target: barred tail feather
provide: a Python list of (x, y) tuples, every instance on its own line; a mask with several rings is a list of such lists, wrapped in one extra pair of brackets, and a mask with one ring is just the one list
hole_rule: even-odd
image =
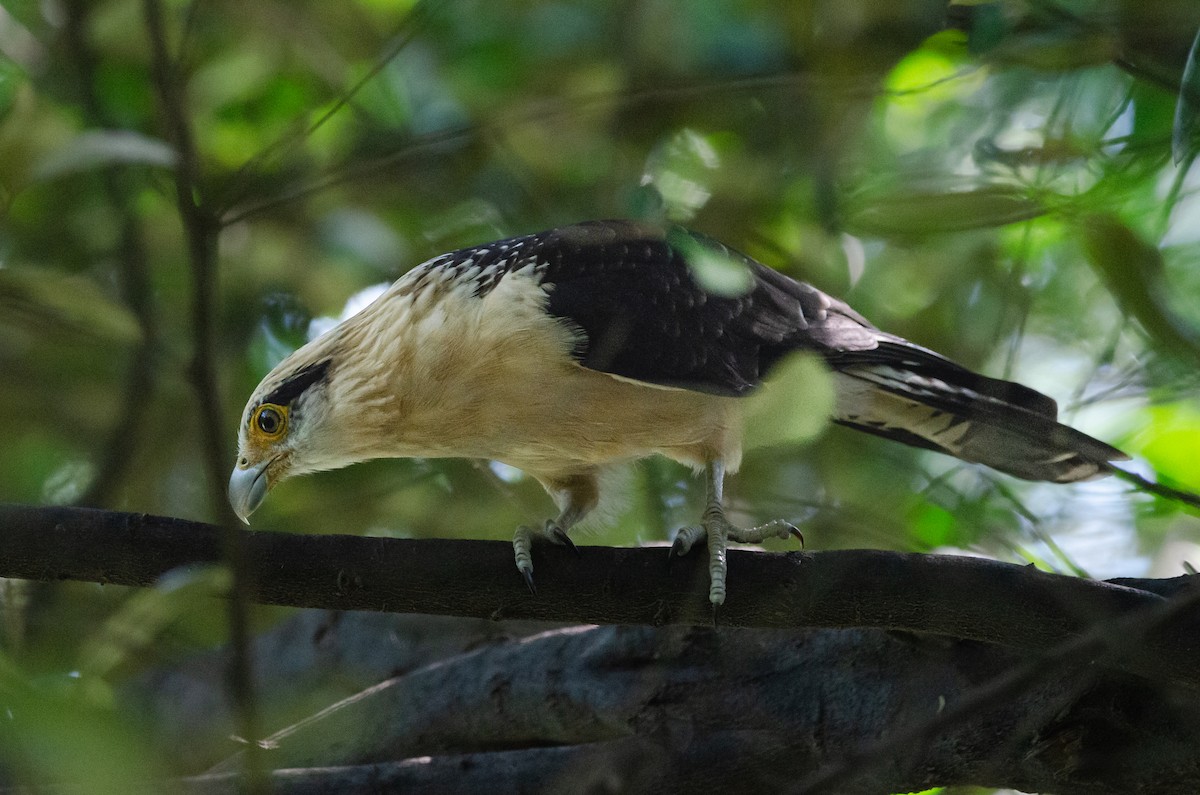
[(1051, 398), (1019, 385), (981, 376), (944, 361), (939, 366), (871, 363), (853, 364), (842, 362), (836, 374), (838, 401), (834, 422), (911, 445), (942, 452), (970, 462), (980, 463), (1022, 479), (1065, 483), (1101, 477), (1114, 471), (1108, 462), (1129, 459), (1122, 451), (1056, 421), (1057, 407)]

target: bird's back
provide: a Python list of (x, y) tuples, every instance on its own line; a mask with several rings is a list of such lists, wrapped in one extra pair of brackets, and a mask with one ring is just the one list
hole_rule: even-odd
[[(1031, 480), (1074, 481), (1108, 473), (1108, 462), (1125, 458), (1120, 451), (1057, 422), (1054, 400), (1023, 385), (977, 374), (928, 349), (878, 329), (845, 303), (700, 234), (626, 221), (592, 221), (456, 251), (419, 266), (402, 281), (413, 289), (438, 291), (500, 314), (520, 300), (552, 319), (566, 333), (564, 354), (583, 368), (628, 382), (726, 397), (743, 396), (756, 389), (784, 355), (803, 349), (820, 354), (836, 374), (837, 406), (834, 422), (910, 445), (936, 450)], [(730, 291), (715, 290), (705, 272), (715, 269), (742, 286)], [(620, 422), (604, 433), (619, 439)], [(488, 333), (505, 334), (504, 322)]]

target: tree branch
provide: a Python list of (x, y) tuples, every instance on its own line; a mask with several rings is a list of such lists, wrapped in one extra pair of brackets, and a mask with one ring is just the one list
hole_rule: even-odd
[[(797, 783), (848, 758), (854, 767), (818, 793), (902, 793), (940, 785), (983, 785), (1062, 793), (1192, 793), (1199, 783), (1197, 695), (1098, 668), (1044, 671), (1008, 698), (981, 703), (974, 697), (980, 682), (998, 681), (1021, 664), (1021, 656), (997, 647), (965, 642), (906, 642), (881, 631), (784, 630), (618, 627), (572, 627), (479, 648), (386, 680), (275, 734), (269, 743), (273, 785), (279, 793), (382, 790), (588, 792), (794, 791)], [(230, 792), (237, 781), (223, 775), (237, 766), (237, 755), (188, 783), (190, 792)], [(970, 710), (965, 718), (925, 732), (923, 725), (960, 705)], [(854, 749), (876, 747), (876, 738), (896, 739), (891, 747), (866, 759)]]
[[(146, 413), (157, 385), (155, 360), (160, 343), (142, 227), (134, 205), (135, 189), (118, 166), (103, 169), (100, 176), (106, 198), (119, 223), (121, 237), (114, 253), (119, 264), (119, 279), (124, 300), (136, 319), (141, 332), (141, 339), (134, 349), (127, 373), (121, 410), (97, 460), (96, 475), (79, 501), (82, 505), (101, 505), (108, 503), (126, 474), (142, 435)], [(65, 55), (71, 60), (78, 78), (78, 91), (85, 118), (89, 126), (103, 128), (112, 124), (96, 88), (96, 57), (87, 34), (87, 26), (95, 6), (86, 0), (71, 0), (63, 5), (66, 12), (63, 29)]]
[(151, 51), (152, 76), (164, 120), (177, 157), (174, 171), (177, 205), (186, 240), (193, 287), (192, 312), (193, 354), (189, 376), (196, 398), (203, 447), (206, 478), (215, 515), (222, 518), (219, 534), (221, 553), (230, 568), (233, 586), (229, 603), (230, 638), (233, 651), (228, 682), (240, 714), (239, 731), (251, 742), (247, 765), (250, 792), (265, 792), (253, 744), (259, 736), (252, 684), (252, 661), (249, 654), (249, 571), (241, 531), (225, 499), (224, 470), (230, 460), (225, 448), (215, 362), (213, 320), (216, 289), (216, 245), (219, 226), (212, 212), (200, 203), (199, 157), (194, 144), (178, 67), (168, 51), (166, 26), (160, 0), (143, 0), (143, 14)]
[[(719, 616), (723, 626), (773, 628), (818, 627), (871, 627), (931, 633), (1042, 653), (1124, 616), (1137, 616), (1136, 643), (1129, 632), (1107, 640), (1105, 664), (1141, 675), (1200, 688), (1200, 615), (1196, 609), (1180, 609), (1181, 599), (1195, 599), (1196, 588), (1185, 588), (1171, 600), (1149, 590), (1044, 573), (1035, 569), (976, 558), (861, 550), (776, 554), (734, 550), (729, 554), (731, 593)], [(254, 599), (263, 603), (344, 610), (369, 610), (597, 624), (710, 625), (704, 556), (694, 555), (668, 566), (667, 548), (580, 547), (578, 557), (563, 547), (539, 546), (535, 551), (540, 593), (530, 596), (513, 567), (510, 543), (246, 532), (245, 548)], [(0, 506), (0, 576), (42, 580), (69, 579), (148, 587), (171, 568), (221, 561), (220, 529), (211, 525), (171, 518), (73, 508)]]

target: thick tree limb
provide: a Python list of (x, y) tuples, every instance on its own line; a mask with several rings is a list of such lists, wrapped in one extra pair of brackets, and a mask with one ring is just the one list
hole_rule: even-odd
[[(971, 701), (980, 682), (992, 681), (1021, 664), (1021, 657), (998, 647), (967, 642), (907, 641), (874, 630), (749, 630), (670, 627), (572, 627), (476, 649), (382, 682), (275, 735), (267, 755), (276, 792), (375, 792), (390, 788), (445, 792), (489, 791), (590, 792), (794, 791), (799, 783), (880, 737), (904, 739), (886, 753), (861, 760), (818, 793), (902, 793), (936, 785), (971, 784), (1063, 793), (1193, 793), (1200, 785), (1198, 696), (1099, 669), (1046, 672), (1010, 698), (974, 707), (967, 718), (932, 732), (916, 731), (927, 719)], [(235, 756), (206, 775), (188, 781), (194, 793), (232, 792)]]
[[(730, 553), (731, 593), (719, 617), (723, 626), (764, 628), (867, 627), (909, 630), (1045, 652), (1082, 633), (1129, 615), (1138, 615), (1138, 638), (1125, 631), (1112, 642), (1104, 663), (1137, 674), (1200, 688), (1200, 610), (1165, 610), (1173, 602), (1148, 590), (1061, 576), (983, 559), (856, 550), (776, 555), (736, 550)], [(246, 551), (256, 599), (264, 603), (345, 610), (374, 610), (495, 618), (607, 624), (711, 625), (702, 555), (676, 561), (669, 570), (666, 548), (581, 547), (578, 557), (561, 547), (543, 546), (534, 551), (540, 593), (531, 597), (513, 568), (509, 543), (498, 542), (369, 538), (338, 535), (303, 536), (259, 532), (246, 535)], [(43, 580), (70, 579), (146, 587), (167, 571), (182, 566), (221, 561), (218, 528), (178, 519), (80, 509), (4, 506), (0, 508), (0, 576)], [(1173, 599), (1194, 597), (1192, 588)]]
[[(447, 657), (383, 681), (276, 734), (267, 757), (272, 786), (280, 792), (369, 791), (383, 784), (450, 792), (475, 780), (498, 790), (579, 791), (581, 785), (635, 792), (794, 789), (815, 780), (835, 783), (821, 791), (876, 793), (914, 790), (937, 784), (977, 784), (1066, 793), (1193, 793), (1200, 784), (1200, 696), (1195, 691), (1194, 590), (1185, 586), (1170, 600), (1143, 588), (1082, 581), (977, 559), (848, 551), (778, 555), (743, 552), (731, 557), (735, 583), (723, 622), (773, 628), (643, 627), (568, 628), (510, 641), (493, 638), (477, 648), (454, 642)], [(537, 549), (540, 596), (526, 594), (506, 543), (249, 533), (246, 546), (261, 601), (333, 607), (586, 622), (706, 624), (709, 620), (702, 555), (666, 567), (666, 549), (582, 548), (579, 559), (556, 547)], [(0, 507), (0, 575), (146, 585), (176, 566), (219, 561), (217, 528), (181, 520), (79, 509)], [(1104, 661), (1157, 678), (1133, 677), (1066, 654), (1111, 623), (1126, 641), (1110, 643)], [(239, 785), (234, 757), (209, 774), (179, 784), (196, 793), (231, 791)], [(993, 642), (904, 637), (876, 629), (796, 630), (799, 625), (908, 629)], [(296, 642), (325, 645), (331, 636), (310, 627)], [(1049, 652), (1045, 665), (1028, 651)]]

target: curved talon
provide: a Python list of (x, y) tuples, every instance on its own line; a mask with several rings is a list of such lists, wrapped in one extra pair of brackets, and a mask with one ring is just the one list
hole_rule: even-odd
[(682, 527), (677, 533), (672, 543), (671, 552), (671, 557), (681, 557), (688, 554), (696, 543), (702, 538), (707, 537), (707, 530), (701, 525)]
[(536, 595), (537, 591), (532, 574), (533, 570), (532, 551), (534, 544), (543, 541), (549, 541), (567, 546), (579, 557), (579, 550), (569, 537), (563, 525), (569, 528), (574, 522), (573, 514), (566, 512), (557, 519), (548, 520), (539, 527), (523, 525), (518, 527), (514, 534), (513, 545), (516, 566), (521, 573), (531, 594)]
[(532, 579), (533, 564), (531, 555), (533, 539), (533, 530), (527, 526), (521, 526), (515, 531), (512, 544), (514, 551), (516, 567), (524, 579), (531, 593), (536, 595), (536, 590)]
[(678, 533), (673, 540), (669, 549), (666, 563), (668, 571), (671, 570), (676, 559), (684, 556), (689, 551), (689, 547)]
[(577, 557), (580, 553), (576, 545), (569, 537), (565, 531), (552, 522), (547, 522), (547, 528), (553, 540), (561, 544), (568, 546)]
[(794, 537), (800, 542), (801, 548), (805, 547), (805, 539), (801, 531), (794, 525), (790, 523), (785, 523), (789, 534)]

